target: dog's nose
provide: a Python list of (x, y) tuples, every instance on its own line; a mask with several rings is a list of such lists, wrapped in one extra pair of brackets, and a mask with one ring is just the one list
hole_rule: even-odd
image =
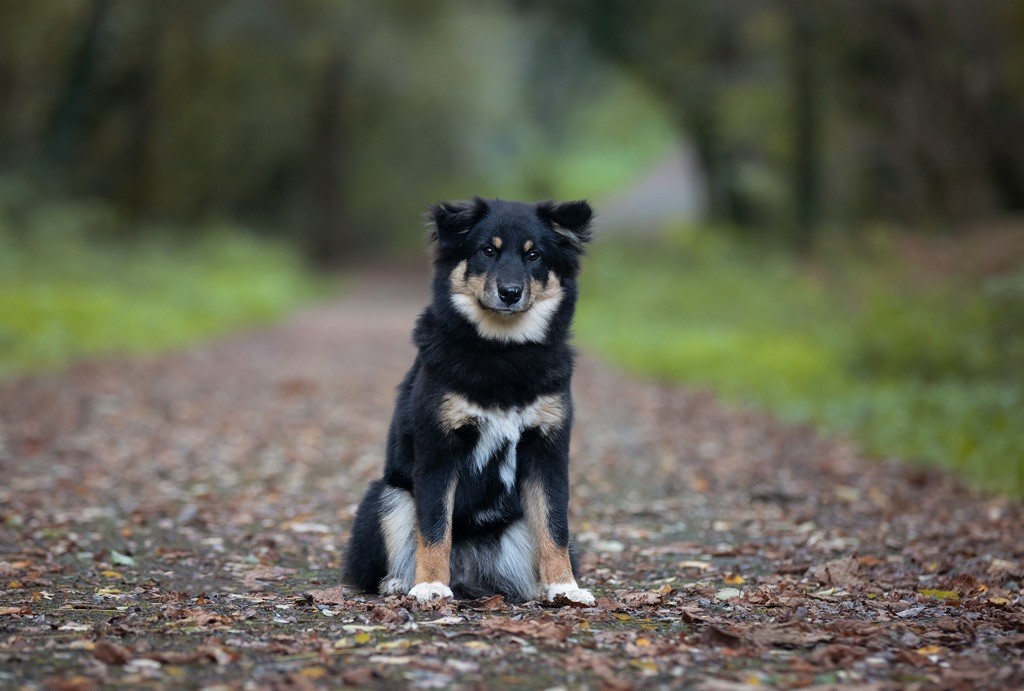
[(523, 292), (522, 286), (516, 285), (498, 285), (498, 293), (501, 301), (507, 305), (511, 305), (519, 301)]

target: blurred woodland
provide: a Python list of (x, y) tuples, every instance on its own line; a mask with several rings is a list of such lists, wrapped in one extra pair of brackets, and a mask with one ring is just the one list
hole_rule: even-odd
[(591, 196), (619, 178), (574, 181), (568, 163), (587, 169), (587, 150), (634, 161), (667, 142), (664, 128), (695, 146), (706, 183), (709, 217), (742, 226), (770, 228), (800, 248), (810, 247), (826, 221), (853, 230), (866, 220), (886, 219), (948, 230), (961, 230), (966, 222), (1024, 208), (1024, 5), (998, 0), (874, 0), (682, 2), (581, 0), (417, 3), (406, 0), (366, 3), (326, 0), (44, 1), (4, 0), (0, 5), (0, 160), (5, 170), (33, 170), (69, 193), (106, 199), (129, 217), (192, 221), (213, 216), (251, 220), (274, 232), (294, 232), (312, 258), (329, 264), (360, 245), (405, 244), (409, 222), (428, 199), (472, 194), (537, 197), (573, 192)]
[[(423, 255), (422, 211), (430, 201), (471, 196), (591, 198), (608, 219), (586, 276), (579, 331), (584, 344), (645, 374), (695, 381), (869, 438), (871, 449), (969, 466), (989, 457), (997, 483), (1010, 471), (1024, 488), (1024, 118), (1024, 4), (1008, 0), (728, 0), (513, 0), (361, 3), (341, 0), (0, 0), (0, 300), (6, 303), (0, 323), (0, 370), (18, 370), (107, 349), (148, 350), (280, 313), (316, 293), (304, 272), (279, 252), (302, 254), (306, 267), (349, 267), (367, 256)], [(613, 214), (616, 196), (681, 151), (694, 172), (678, 195), (699, 199), (691, 217), (675, 220)], [(652, 253), (640, 246), (663, 239)]]

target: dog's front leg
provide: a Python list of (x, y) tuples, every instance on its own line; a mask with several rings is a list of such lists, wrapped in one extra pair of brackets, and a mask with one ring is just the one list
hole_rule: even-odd
[(415, 499), (417, 519), (415, 567), (415, 584), (408, 593), (421, 602), (454, 597), (450, 585), (450, 568), (452, 529), (452, 514), (457, 477), (453, 472), (444, 473), (435, 471), (418, 475), (415, 481)]
[(545, 600), (552, 601), (561, 595), (574, 602), (593, 606), (595, 599), (589, 591), (579, 587), (573, 574), (569, 551), (568, 508), (569, 489), (566, 458), (565, 462), (537, 469), (524, 481), (522, 495), (526, 518), (537, 545), (537, 556), (540, 582)]

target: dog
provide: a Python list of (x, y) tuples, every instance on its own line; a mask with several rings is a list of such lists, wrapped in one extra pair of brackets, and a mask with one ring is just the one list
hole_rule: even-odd
[(372, 483), (358, 508), (344, 562), (344, 582), (367, 593), (410, 595), (422, 602), (453, 597), (472, 598), (501, 594), (510, 602), (565, 599), (585, 605), (595, 604), (593, 594), (577, 585), (578, 564), (568, 527), (570, 429), (574, 415), (570, 389), (574, 352), (568, 342), (577, 296), (577, 278), (585, 245), (591, 238), (592, 209), (586, 201), (527, 203), (477, 197), (469, 201), (439, 203), (430, 209), (434, 254), (433, 299), (419, 317), (412, 334), (418, 357), (400, 385), (388, 437), (383, 478)]

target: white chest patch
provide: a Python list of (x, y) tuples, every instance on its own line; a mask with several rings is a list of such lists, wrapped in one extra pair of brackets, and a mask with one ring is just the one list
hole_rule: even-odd
[(449, 393), (444, 396), (441, 409), (441, 423), (447, 432), (466, 426), (475, 426), (479, 434), (476, 444), (470, 454), (471, 467), (477, 472), (482, 472), (499, 451), (503, 453), (499, 461), (499, 475), (502, 482), (508, 489), (514, 487), (517, 467), (516, 448), (524, 430), (538, 428), (545, 436), (562, 425), (565, 415), (565, 407), (561, 395), (542, 395), (529, 405), (509, 408), (484, 408), (473, 403), (459, 394)]

